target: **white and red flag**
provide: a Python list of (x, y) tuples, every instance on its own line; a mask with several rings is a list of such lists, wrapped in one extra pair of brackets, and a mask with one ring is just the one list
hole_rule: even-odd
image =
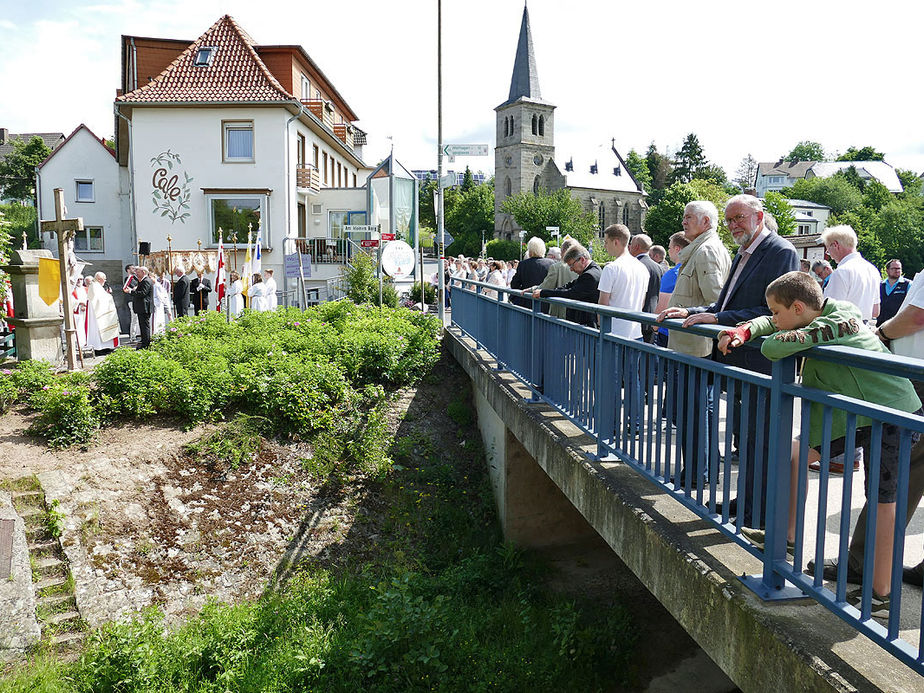
[(218, 242), (218, 264), (215, 282), (217, 294), (216, 311), (221, 312), (222, 301), (225, 295), (225, 263), (222, 233), (220, 230)]

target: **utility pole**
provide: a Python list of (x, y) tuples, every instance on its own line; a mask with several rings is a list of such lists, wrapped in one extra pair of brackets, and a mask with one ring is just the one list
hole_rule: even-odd
[(445, 275), (443, 268), (445, 250), (444, 237), (444, 194), (441, 181), (442, 175), (443, 140), (442, 135), (442, 56), (441, 33), (441, 0), (437, 0), (438, 19), (437, 54), (438, 130), (438, 183), (437, 187), (438, 191), (437, 229), (438, 249), (438, 314), (441, 326), (445, 324)]

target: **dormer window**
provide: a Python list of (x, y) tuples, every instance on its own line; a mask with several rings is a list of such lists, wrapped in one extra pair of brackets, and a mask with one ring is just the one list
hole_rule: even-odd
[(614, 166), (613, 172), (614, 176), (621, 176), (621, 168), (620, 166), (616, 166), (615, 168)]
[(213, 47), (200, 47), (196, 52), (194, 59), (194, 66), (203, 67), (209, 66), (211, 62), (216, 49)]

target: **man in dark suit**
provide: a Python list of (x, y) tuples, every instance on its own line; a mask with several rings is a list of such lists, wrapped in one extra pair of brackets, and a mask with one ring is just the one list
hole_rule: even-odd
[(192, 298), (192, 303), (195, 315), (199, 315), (200, 311), (208, 310), (209, 304), (209, 298), (208, 294), (212, 291), (211, 281), (203, 277), (202, 271), (198, 270), (196, 278), (191, 281), (189, 287)]
[[(732, 263), (728, 278), (715, 302), (708, 306), (686, 308), (674, 307), (665, 311), (665, 318), (686, 318), (683, 325), (716, 324), (731, 326), (770, 313), (765, 297), (766, 285), (785, 273), (800, 270), (799, 257), (792, 244), (764, 227), (762, 202), (752, 195), (736, 195), (727, 202), (725, 210), (726, 223), (739, 250)], [(741, 451), (739, 473), (746, 474), (744, 525), (758, 528), (764, 525), (767, 465), (766, 453), (769, 437), (769, 411), (763, 412), (763, 421), (757, 419), (758, 407), (757, 388), (752, 387), (748, 398), (747, 447)], [(771, 373), (771, 364), (757, 349), (749, 348), (724, 356), (714, 349), (712, 358), (725, 364), (767, 374)], [(732, 419), (730, 423), (737, 432), (739, 415), (743, 405), (740, 384), (727, 408)], [(755, 472), (760, 462), (762, 496), (759, 516), (754, 513)], [(758, 426), (763, 428), (762, 449), (757, 449)], [(733, 515), (738, 512), (738, 503), (733, 499), (729, 512)], [(694, 469), (697, 479), (703, 471)], [(705, 459), (697, 459), (699, 465), (704, 464)]]
[[(649, 252), (652, 246), (652, 239), (644, 233), (632, 237), (628, 246), (628, 252), (642, 262), (649, 275), (649, 282), (642, 309), (646, 313), (655, 313), (660, 293), (660, 285), (665, 269), (649, 257)], [(642, 331), (644, 342), (652, 343), (654, 338), (654, 328), (649, 325), (642, 325)]]
[[(511, 289), (527, 289), (537, 286), (545, 279), (550, 267), (554, 264), (554, 260), (545, 257), (545, 243), (539, 237), (531, 237), (527, 244), (528, 257), (519, 263), (516, 272), (511, 280), (510, 285)], [(510, 295), (510, 302), (526, 308), (531, 308), (531, 300), (514, 295)]]
[(174, 269), (175, 282), (173, 288), (173, 301), (177, 318), (187, 316), (190, 303), (190, 281), (181, 265)]
[(145, 266), (135, 267), (135, 274), (138, 284), (131, 290), (133, 307), (139, 321), (140, 339), (139, 349), (149, 347), (151, 338), (151, 318), (153, 311), (153, 294), (154, 288), (152, 280), (148, 276), (148, 271)]
[[(533, 298), (562, 298), (594, 304), (599, 301), (599, 291), (598, 287), (602, 269), (592, 260), (589, 251), (579, 244), (575, 244), (566, 252), (563, 261), (571, 271), (578, 275), (576, 279), (561, 287), (554, 289), (537, 289), (532, 293)], [(579, 310), (568, 307), (564, 319), (590, 327), (597, 327), (597, 318), (596, 313)]]

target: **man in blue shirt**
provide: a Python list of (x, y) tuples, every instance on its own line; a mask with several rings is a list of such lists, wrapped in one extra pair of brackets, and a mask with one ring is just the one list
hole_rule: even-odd
[(880, 310), (877, 320), (877, 326), (894, 317), (900, 308), (911, 286), (911, 282), (906, 278), (902, 276), (902, 262), (897, 259), (891, 259), (886, 264), (887, 279), (881, 282), (880, 289)]
[(816, 260), (812, 265), (811, 269), (821, 283), (821, 288), (824, 290), (827, 285), (830, 278), (833, 273), (830, 263), (826, 260)]

